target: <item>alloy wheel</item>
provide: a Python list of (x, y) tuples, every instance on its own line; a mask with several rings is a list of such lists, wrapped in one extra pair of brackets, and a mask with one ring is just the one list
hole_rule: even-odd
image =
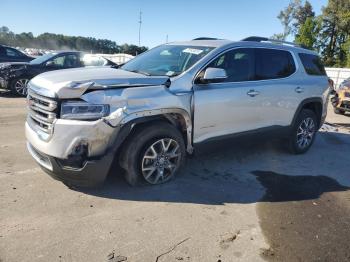
[(311, 143), (315, 133), (315, 124), (314, 120), (310, 117), (308, 117), (304, 119), (300, 124), (297, 131), (297, 144), (300, 149), (303, 149), (309, 146)]
[(17, 80), (14, 86), (16, 93), (22, 96), (26, 96), (27, 94), (27, 85), (29, 81), (28, 79), (21, 79)]
[(142, 174), (146, 181), (151, 184), (158, 184), (163, 183), (171, 179), (178, 168), (180, 164), (181, 160), (181, 154), (180, 147), (177, 141), (173, 139), (169, 138), (163, 138), (158, 140), (148, 147), (145, 152), (142, 159), (142, 164), (141, 168)]

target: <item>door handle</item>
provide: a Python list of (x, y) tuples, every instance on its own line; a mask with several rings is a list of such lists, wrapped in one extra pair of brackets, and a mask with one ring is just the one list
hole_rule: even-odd
[(300, 93), (304, 92), (304, 88), (298, 87), (295, 89), (295, 92)]
[(260, 94), (261, 93), (255, 90), (250, 90), (247, 92), (247, 96), (248, 95), (252, 97), (254, 97)]

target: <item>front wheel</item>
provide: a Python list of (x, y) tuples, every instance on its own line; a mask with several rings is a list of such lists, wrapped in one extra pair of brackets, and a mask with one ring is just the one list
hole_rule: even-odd
[(13, 79), (11, 86), (11, 91), (14, 95), (23, 97), (27, 96), (27, 85), (29, 81), (29, 79), (23, 78), (19, 78), (14, 80)]
[(289, 139), (289, 147), (291, 152), (295, 154), (300, 154), (304, 153), (309, 150), (314, 141), (317, 129), (317, 121), (316, 116), (314, 112), (308, 109), (303, 109), (299, 114), (295, 123), (292, 129), (291, 135)]
[(186, 153), (184, 141), (182, 135), (173, 125), (163, 122), (157, 122), (155, 123), (141, 128), (131, 136), (123, 147), (120, 159), (120, 165), (126, 170), (125, 177), (128, 183), (132, 185), (137, 185), (142, 181), (154, 185), (164, 183), (172, 179), (176, 174), (178, 172), (184, 161)]

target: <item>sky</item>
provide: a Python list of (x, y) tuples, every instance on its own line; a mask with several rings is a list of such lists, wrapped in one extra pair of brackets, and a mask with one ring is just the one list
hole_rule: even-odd
[[(277, 16), (282, 9), (288, 5), (290, 0), (180, 0), (66, 0), (0, 0), (0, 26), (6, 26), (15, 33), (30, 32), (36, 35), (46, 32), (76, 36), (86, 36), (113, 40), (120, 44), (138, 44), (139, 12), (142, 11), (141, 44), (150, 48), (165, 42), (168, 36), (168, 42), (186, 40), (203, 36), (237, 40), (253, 35), (269, 37), (276, 33), (282, 32), (283, 28)], [(321, 11), (322, 6), (327, 5), (327, 0), (309, 0), (318, 15)]]

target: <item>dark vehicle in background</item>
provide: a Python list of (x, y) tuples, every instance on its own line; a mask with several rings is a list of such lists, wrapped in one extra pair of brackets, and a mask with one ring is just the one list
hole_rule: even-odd
[(350, 112), (350, 78), (348, 78), (341, 83), (338, 89), (335, 90), (335, 94), (331, 99), (332, 104), (334, 108), (334, 112), (337, 114), (345, 114), (345, 112)]
[(81, 52), (73, 51), (64, 51), (60, 52), (53, 52), (37, 58), (27, 63), (26, 62), (22, 62), (0, 63), (0, 87), (10, 89), (14, 95), (23, 96), (27, 96), (27, 84), (30, 79), (42, 73), (49, 71), (64, 69), (76, 68), (90, 66), (106, 66), (115, 67), (117, 64), (99, 55), (85, 54)]
[(27, 55), (18, 50), (17, 49), (6, 46), (0, 45), (0, 63), (7, 62), (28, 62), (34, 59), (34, 57), (27, 56)]

